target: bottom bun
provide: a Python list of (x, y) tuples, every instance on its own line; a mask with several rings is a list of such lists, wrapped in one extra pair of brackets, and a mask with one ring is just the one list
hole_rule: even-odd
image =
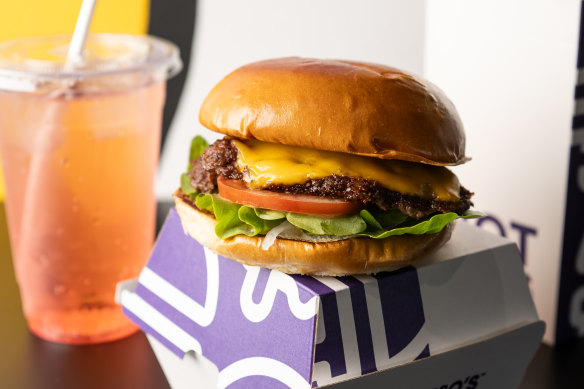
[(399, 268), (417, 261), (439, 248), (450, 239), (455, 222), (449, 223), (441, 232), (434, 234), (393, 236), (382, 239), (363, 237), (320, 243), (277, 238), (268, 249), (262, 249), (263, 236), (255, 236), (237, 235), (227, 239), (220, 239), (213, 233), (217, 220), (210, 214), (199, 210), (177, 191), (174, 195), (177, 210), (185, 232), (190, 236), (217, 254), (227, 257), (244, 264), (276, 269), (286, 273), (297, 274), (338, 276), (354, 274), (370, 274)]

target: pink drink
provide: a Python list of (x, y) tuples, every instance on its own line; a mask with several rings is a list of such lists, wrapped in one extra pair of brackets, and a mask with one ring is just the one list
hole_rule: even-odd
[(116, 284), (122, 280), (137, 277), (147, 259), (154, 240), (155, 217), (154, 178), (157, 165), (162, 111), (165, 95), (165, 80), (171, 65), (167, 63), (155, 67), (158, 74), (138, 63), (128, 74), (115, 73), (92, 78), (96, 71), (90, 70), (86, 79), (55, 88), (48, 93), (3, 90), (0, 83), (0, 149), (6, 184), (6, 208), (15, 270), (21, 293), (24, 312), (32, 332), (47, 340), (66, 343), (94, 343), (118, 339), (136, 331), (136, 327), (124, 317), (114, 298)]

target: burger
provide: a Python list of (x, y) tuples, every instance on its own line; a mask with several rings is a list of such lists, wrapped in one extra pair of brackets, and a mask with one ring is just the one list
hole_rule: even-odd
[(257, 265), (296, 274), (325, 275), (371, 274), (408, 265), (440, 247), (450, 238), (456, 218), (478, 217), (469, 211), (472, 193), (459, 184), (459, 179), (446, 167), (466, 163), (464, 128), (453, 104), (440, 89), (422, 78), (388, 66), (350, 61), (310, 59), (293, 57), (260, 61), (238, 68), (217, 84), (204, 100), (198, 117), (202, 125), (226, 136), (209, 145), (199, 136), (192, 141), (188, 171), (181, 176), (181, 188), (173, 194), (185, 232), (216, 253), (248, 265)]

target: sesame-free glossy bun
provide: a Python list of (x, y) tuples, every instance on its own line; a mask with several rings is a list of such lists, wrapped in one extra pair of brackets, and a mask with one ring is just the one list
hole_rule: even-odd
[(465, 162), (465, 135), (461, 121), (453, 104), (440, 89), (422, 78), (388, 66), (350, 61), (309, 59), (292, 57), (255, 62), (237, 69), (216, 85), (203, 102), (199, 116), (201, 123), (209, 129), (235, 137), (334, 151), (387, 159), (398, 159), (435, 165), (456, 165)]
[(237, 235), (227, 239), (219, 239), (213, 231), (217, 222), (213, 216), (199, 210), (184, 198), (178, 190), (174, 195), (176, 207), (184, 230), (188, 235), (216, 253), (244, 264), (261, 266), (293, 274), (324, 275), (335, 276), (355, 274), (367, 274), (396, 269), (416, 262), (437, 249), (449, 240), (454, 226), (454, 222), (449, 223), (440, 233), (425, 235), (409, 235), (393, 236), (383, 239), (361, 238), (351, 238), (337, 241), (318, 243), (276, 238), (275, 242), (266, 250), (262, 249), (263, 236), (255, 236)]

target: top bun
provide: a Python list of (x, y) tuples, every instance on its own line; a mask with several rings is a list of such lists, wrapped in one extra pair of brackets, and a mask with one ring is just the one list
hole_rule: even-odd
[(199, 116), (201, 123), (209, 129), (235, 137), (360, 155), (388, 159), (397, 159), (434, 165), (457, 165), (466, 161), (464, 128), (453, 104), (440, 89), (424, 79), (388, 66), (348, 61), (298, 58), (294, 57), (255, 62), (235, 70), (216, 85), (203, 102)]

